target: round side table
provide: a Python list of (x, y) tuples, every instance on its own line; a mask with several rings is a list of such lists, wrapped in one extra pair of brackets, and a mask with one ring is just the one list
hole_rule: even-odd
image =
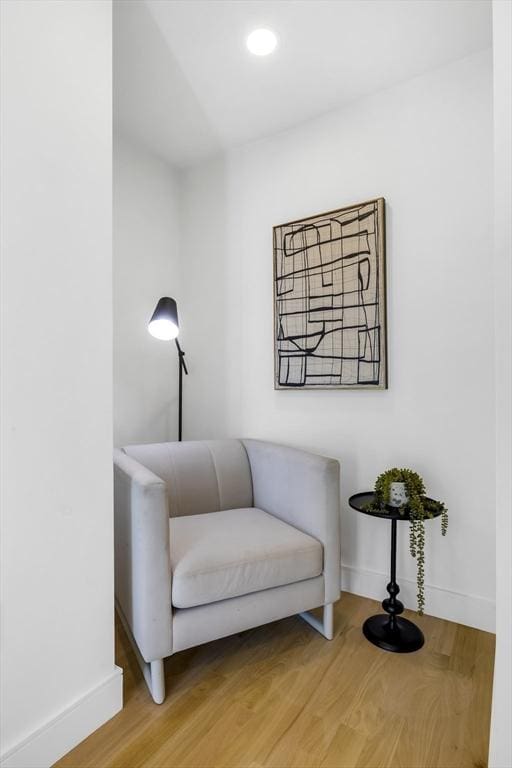
[[(367, 619), (363, 626), (363, 633), (368, 640), (375, 645), (387, 651), (402, 653), (412, 652), (420, 649), (424, 643), (424, 637), (422, 631), (412, 622), (400, 616), (404, 609), (403, 603), (397, 599), (400, 589), (396, 581), (397, 521), (409, 521), (410, 517), (407, 510), (402, 514), (394, 507), (388, 505), (381, 511), (375, 511), (364, 508), (374, 501), (374, 492), (362, 492), (349, 497), (349, 505), (354, 509), (364, 514), (391, 521), (391, 556), (390, 581), (386, 588), (390, 597), (383, 600), (382, 607), (386, 613), (375, 615)], [(441, 512), (435, 512), (432, 517), (440, 516)]]

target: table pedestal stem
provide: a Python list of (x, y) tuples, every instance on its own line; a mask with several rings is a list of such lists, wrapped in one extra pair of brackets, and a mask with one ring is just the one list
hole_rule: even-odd
[(397, 521), (392, 519), (391, 540), (391, 553), (390, 576), (390, 581), (386, 587), (390, 597), (384, 600), (382, 604), (383, 609), (389, 614), (389, 625), (390, 631), (396, 631), (397, 627), (397, 616), (403, 612), (404, 606), (402, 602), (397, 599), (400, 589), (396, 581), (396, 560), (397, 538)]
[(387, 586), (388, 597), (381, 604), (386, 613), (373, 616), (366, 620), (363, 626), (363, 632), (366, 638), (375, 645), (385, 650), (395, 652), (409, 652), (416, 651), (424, 645), (424, 638), (420, 629), (415, 624), (399, 616), (404, 610), (404, 604), (397, 599), (400, 589), (396, 581), (397, 519), (391, 519), (391, 544), (390, 581)]

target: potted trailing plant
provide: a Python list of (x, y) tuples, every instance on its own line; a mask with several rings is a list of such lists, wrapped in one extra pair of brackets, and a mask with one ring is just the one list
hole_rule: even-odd
[(443, 502), (430, 499), (426, 496), (424, 481), (416, 472), (405, 468), (392, 468), (379, 475), (376, 481), (374, 491), (374, 501), (368, 506), (372, 511), (389, 512), (391, 507), (396, 509), (403, 515), (408, 512), (410, 520), (410, 552), (417, 562), (417, 605), (419, 615), (423, 614), (425, 603), (424, 589), (425, 541), (425, 519), (440, 515), (442, 536), (446, 535), (448, 524), (448, 510)]

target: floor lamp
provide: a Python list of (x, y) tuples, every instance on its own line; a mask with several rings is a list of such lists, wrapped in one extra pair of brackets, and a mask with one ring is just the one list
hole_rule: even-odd
[(178, 340), (179, 328), (177, 305), (174, 299), (167, 297), (161, 297), (158, 302), (148, 325), (148, 329), (151, 335), (158, 339), (162, 340), (169, 341), (174, 339), (178, 354), (179, 368), (179, 400), (178, 423), (178, 440), (182, 442), (182, 403), (183, 381), (183, 373), (188, 375), (188, 371), (184, 359), (185, 354), (181, 348)]

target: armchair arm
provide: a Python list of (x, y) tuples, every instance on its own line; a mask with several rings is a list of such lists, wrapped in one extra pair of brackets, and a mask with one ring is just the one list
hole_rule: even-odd
[(171, 577), (169, 531), (169, 518), (165, 482), (148, 469), (118, 449), (114, 453), (114, 520), (116, 597), (125, 620), (130, 628), (141, 654), (146, 662), (164, 658), (172, 653), (171, 612)]
[(254, 505), (279, 518), (317, 539), (322, 543), (324, 552), (325, 603), (332, 603), (340, 598), (340, 508), (339, 461), (303, 451), (263, 441), (249, 439), (242, 441), (248, 453), (252, 473)]

